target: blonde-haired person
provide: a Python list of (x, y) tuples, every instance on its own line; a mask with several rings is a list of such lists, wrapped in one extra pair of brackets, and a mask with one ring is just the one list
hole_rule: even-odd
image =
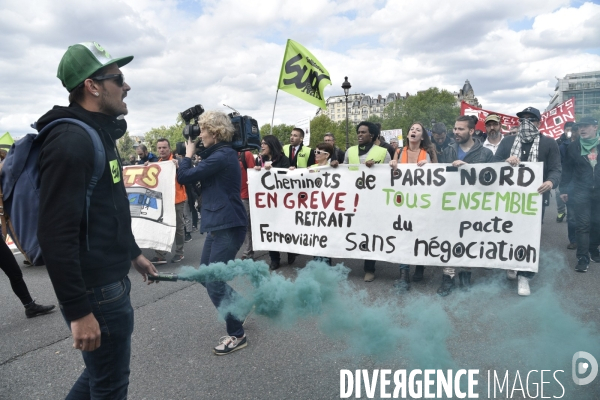
[[(204, 245), (200, 262), (201, 266), (217, 262), (227, 262), (234, 259), (245, 238), (247, 223), (246, 212), (240, 196), (241, 186), (241, 174), (237, 151), (232, 148), (231, 144), (234, 128), (230, 120), (224, 113), (216, 111), (207, 111), (199, 117), (200, 137), (205, 149), (201, 155), (202, 161), (193, 167), (191, 158), (197, 149), (193, 140), (188, 140), (186, 147), (186, 156), (181, 162), (177, 172), (177, 180), (183, 184), (201, 182), (202, 188), (201, 223), (200, 232), (208, 232)], [(213, 350), (216, 355), (224, 355), (247, 346), (247, 339), (240, 319), (230, 313), (225, 316), (227, 336), (222, 337), (219, 344)], [(213, 303), (218, 309), (222, 302), (228, 305), (238, 294), (224, 281), (212, 281), (204, 284)]]

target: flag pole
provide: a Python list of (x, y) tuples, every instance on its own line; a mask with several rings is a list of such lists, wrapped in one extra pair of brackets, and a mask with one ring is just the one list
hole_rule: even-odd
[(272, 119), (270, 126), (270, 135), (272, 135), (273, 126), (274, 116), (276, 104), (279, 88), (278, 88), (276, 92), (276, 94), (274, 106), (273, 110)]

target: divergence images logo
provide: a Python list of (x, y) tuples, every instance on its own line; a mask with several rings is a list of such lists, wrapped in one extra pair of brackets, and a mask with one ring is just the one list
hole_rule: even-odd
[[(586, 385), (592, 382), (596, 377), (598, 373), (598, 364), (596, 359), (589, 353), (582, 351), (580, 351), (575, 353), (572, 359), (572, 375), (575, 385)], [(584, 378), (578, 377), (585, 374), (590, 371), (588, 376)], [(586, 361), (582, 360), (578, 362), (579, 359), (585, 359)]]

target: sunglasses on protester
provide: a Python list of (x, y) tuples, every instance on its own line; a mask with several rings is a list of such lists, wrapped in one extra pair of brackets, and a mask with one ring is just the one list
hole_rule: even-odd
[(314, 150), (314, 153), (317, 155), (324, 154), (328, 154), (330, 153), (322, 150)]
[(118, 74), (110, 74), (92, 77), (90, 79), (98, 81), (107, 80), (113, 79), (117, 86), (122, 87), (124, 83), (124, 74), (120, 73)]

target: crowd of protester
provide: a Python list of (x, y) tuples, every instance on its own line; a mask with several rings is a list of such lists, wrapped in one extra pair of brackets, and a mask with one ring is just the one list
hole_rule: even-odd
[[(455, 167), (470, 164), (497, 162), (516, 166), (525, 161), (543, 163), (543, 183), (537, 190), (543, 197), (542, 219), (553, 188), (563, 202), (557, 202), (557, 222), (568, 221), (568, 249), (576, 250), (577, 272), (586, 272), (590, 261), (600, 262), (600, 174), (595, 174), (598, 152), (598, 122), (590, 116), (564, 125), (564, 133), (558, 141), (539, 133), (541, 116), (537, 109), (528, 107), (517, 114), (520, 124), (503, 135), (500, 116), (489, 114), (485, 120), (486, 131), (476, 131), (476, 117), (458, 116), (451, 131), (442, 123), (433, 124), (431, 131), (417, 121), (411, 124), (401, 146), (397, 138), (387, 143), (381, 135), (381, 126), (365, 120), (356, 126), (358, 144), (343, 151), (336, 145), (334, 135), (327, 133), (314, 150), (303, 144), (305, 133), (300, 127), (292, 129), (288, 143), (284, 145), (273, 135), (263, 135), (260, 150), (256, 156), (249, 152), (237, 152), (230, 146), (235, 127), (223, 112), (209, 111), (199, 117), (200, 138), (204, 148), (198, 155), (196, 144), (190, 139), (174, 154), (168, 139), (158, 139), (155, 150), (139, 144), (135, 156), (121, 161), (114, 143), (126, 133), (127, 105), (123, 101), (130, 89), (120, 68), (132, 61), (133, 56), (113, 58), (96, 42), (87, 42), (70, 46), (60, 61), (57, 76), (69, 94), (69, 107), (56, 106), (38, 120), (36, 126), (39, 130), (58, 120), (41, 145), (39, 155), (40, 188), (38, 237), (50, 279), (73, 338), (73, 348), (81, 351), (86, 366), (66, 398), (126, 398), (130, 371), (131, 338), (134, 319), (129, 295), (131, 287), (128, 275), (131, 267), (140, 273), (144, 281), (159, 274), (155, 266), (166, 263), (166, 253), (159, 252), (149, 261), (142, 253), (132, 232), (130, 209), (121, 168), (125, 164), (145, 165), (156, 162), (173, 162), (177, 167), (175, 187), (176, 233), (174, 263), (184, 260), (184, 244), (195, 230), (206, 234), (201, 259), (189, 263), (205, 265), (232, 260), (243, 246), (243, 259), (255, 258), (252, 240), (247, 169), (278, 168), (301, 169), (337, 167), (341, 164), (389, 164), (390, 168), (409, 163), (422, 167), (429, 163), (448, 163)], [(50, 312), (55, 307), (37, 305), (30, 295), (14, 257), (4, 242), (0, 247), (0, 262), (29, 318)], [(248, 343), (241, 318), (228, 313), (225, 317), (227, 333), (212, 350), (217, 355), (224, 355), (246, 347)], [(471, 269), (447, 267), (442, 269), (442, 280), (437, 294), (448, 297), (457, 285), (467, 289), (471, 286)], [(86, 202), (87, 187), (92, 175), (96, 152), (88, 133), (75, 119), (97, 133), (105, 153), (105, 173), (98, 179), (91, 199)], [(210, 281), (202, 283), (216, 308), (239, 295), (226, 282)], [(394, 285), (400, 293), (409, 290), (412, 282), (424, 281), (425, 265), (417, 265), (411, 278), (409, 265), (399, 264), (400, 278)], [(530, 272), (507, 270), (507, 279), (518, 279), (518, 295), (530, 295), (529, 281), (535, 276)], [(375, 260), (364, 260), (364, 282), (375, 280)], [(269, 252), (271, 271), (281, 268), (281, 254), (274, 250)], [(295, 264), (298, 254), (287, 253), (287, 265)], [(319, 257), (324, 262), (331, 265), (332, 259)]]

